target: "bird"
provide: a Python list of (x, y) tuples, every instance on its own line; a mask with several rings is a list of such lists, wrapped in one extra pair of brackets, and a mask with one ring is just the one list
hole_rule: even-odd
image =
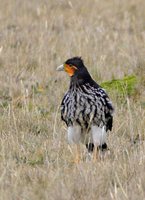
[(99, 84), (95, 82), (90, 74), (87, 69), (82, 58), (80, 57), (72, 57), (65, 61), (64, 63), (57, 67), (57, 71), (65, 71), (69, 75), (70, 79), (70, 84), (68, 90), (65, 94), (62, 100), (60, 108), (61, 112), (61, 118), (65, 123), (67, 127), (67, 132), (68, 140), (69, 144), (75, 146), (75, 155), (74, 162), (79, 163), (81, 158), (80, 154), (80, 143), (85, 144), (87, 149), (89, 153), (93, 153), (93, 160), (96, 161), (98, 157), (98, 150), (102, 151), (108, 148), (106, 141), (107, 132), (112, 130), (113, 122), (113, 118), (114, 108), (110, 99), (106, 92)]

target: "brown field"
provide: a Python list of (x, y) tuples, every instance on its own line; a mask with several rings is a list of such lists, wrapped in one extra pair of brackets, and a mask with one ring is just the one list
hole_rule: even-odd
[[(127, 199), (134, 200), (145, 200), (145, 86), (145, 0), (110, 0), (106, 1), (92, 0), (73, 0), (69, 1), (61, 0), (48, 1), (44, 0), (0, 0), (0, 200), (89, 200), (108, 200), (112, 199), (121, 200)], [(62, 98), (69, 84), (69, 77), (64, 73), (59, 73), (55, 70), (57, 66), (63, 63), (66, 59), (77, 55), (83, 58), (89, 71), (98, 83), (116, 78), (122, 78), (126, 75), (134, 74), (138, 76), (139, 80), (135, 95), (120, 101), (113, 93), (109, 93), (115, 107), (114, 123), (113, 130), (108, 136), (108, 145), (110, 149), (110, 153), (104, 160), (93, 163), (89, 160), (84, 146), (82, 145), (82, 161), (77, 165), (72, 162), (73, 155), (66, 138), (66, 126), (60, 119), (60, 113), (59, 106)]]

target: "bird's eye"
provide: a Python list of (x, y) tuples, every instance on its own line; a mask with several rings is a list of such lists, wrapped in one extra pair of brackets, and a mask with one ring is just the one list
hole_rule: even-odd
[(70, 64), (68, 65), (71, 67), (74, 65)]

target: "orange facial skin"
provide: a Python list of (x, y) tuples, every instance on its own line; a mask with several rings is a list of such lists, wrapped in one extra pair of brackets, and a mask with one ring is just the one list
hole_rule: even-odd
[(64, 67), (65, 71), (70, 75), (68, 76), (73, 76), (75, 72), (77, 69), (75, 66), (71, 66), (67, 64), (66, 63)]

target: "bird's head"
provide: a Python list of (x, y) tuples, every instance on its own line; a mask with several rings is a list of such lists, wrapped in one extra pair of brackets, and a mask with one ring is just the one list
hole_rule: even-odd
[(74, 57), (72, 58), (71, 58), (67, 60), (61, 65), (57, 67), (57, 71), (63, 71), (67, 72), (70, 77), (74, 76), (75, 74), (79, 74), (81, 72), (85, 69), (86, 69), (84, 65), (83, 60), (82, 61), (81, 57)]

